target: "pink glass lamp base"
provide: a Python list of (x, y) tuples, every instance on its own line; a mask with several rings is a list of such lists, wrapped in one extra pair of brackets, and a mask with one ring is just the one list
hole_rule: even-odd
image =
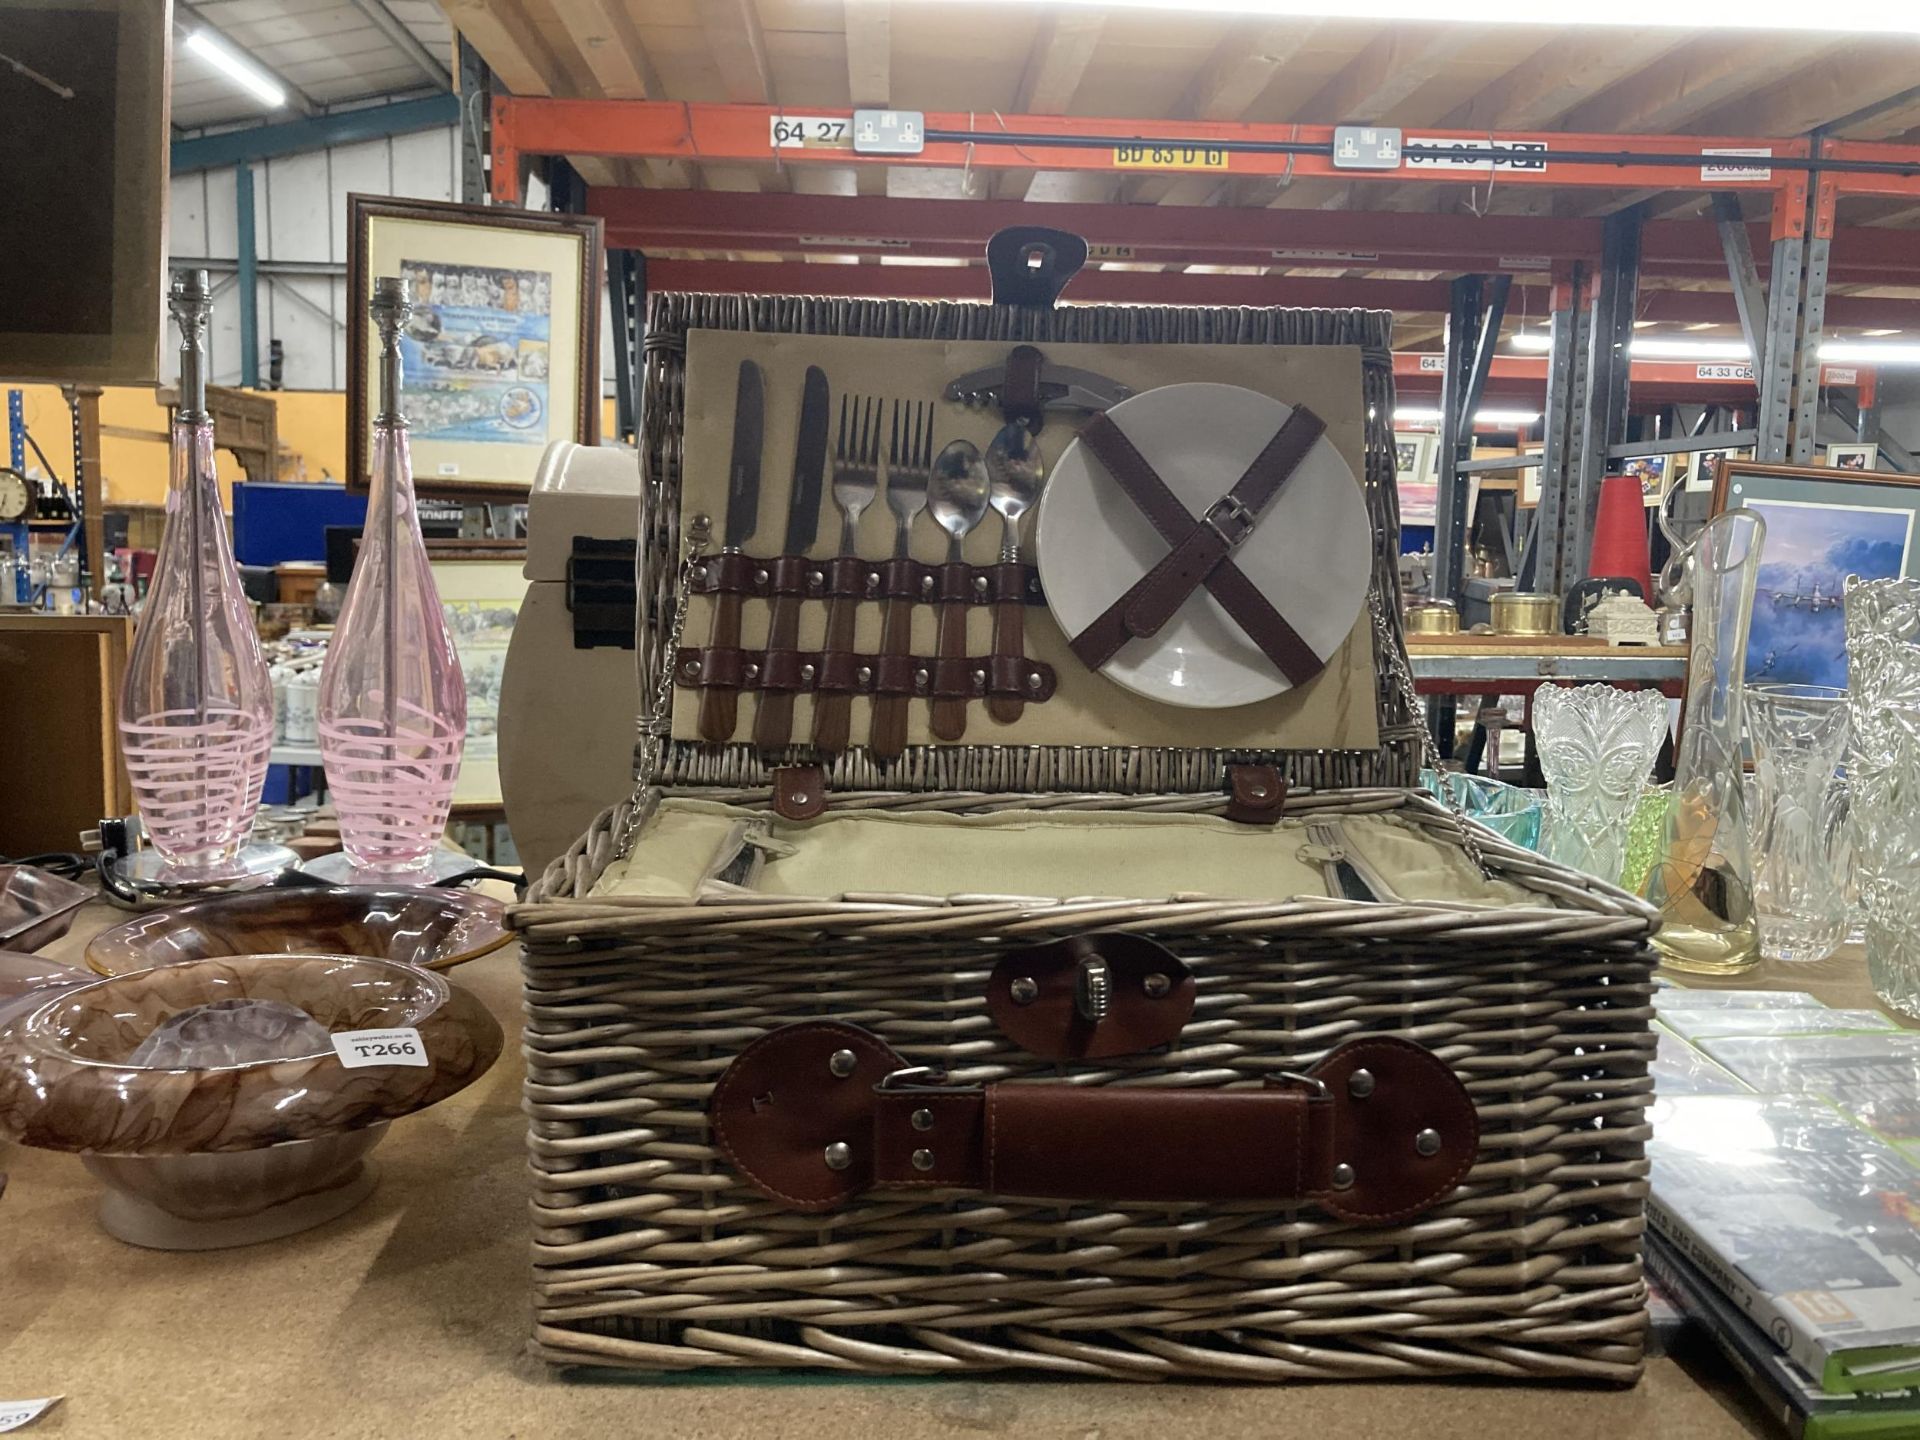
[(139, 902), (160, 902), (204, 891), (246, 890), (269, 884), (281, 873), (299, 866), (299, 855), (285, 846), (253, 843), (242, 847), (231, 859), (206, 866), (186, 866), (173, 863), (153, 849), (137, 851), (114, 862), (114, 876)]

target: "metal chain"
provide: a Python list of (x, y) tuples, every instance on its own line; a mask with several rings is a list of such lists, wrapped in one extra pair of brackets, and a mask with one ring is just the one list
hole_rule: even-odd
[[(1410, 719), (1418, 723), (1423, 709), (1403, 646), (1394, 643), (1379, 592), (1370, 594), (1370, 606), (1378, 653), (1386, 658), (1390, 681), (1397, 687)], [(1441, 800), (1459, 824), (1462, 849), (1484, 878), (1492, 878), (1462, 801), (1454, 787), (1447, 783), (1430, 726), (1420, 722), (1422, 765), (1441, 777)]]
[(705, 516), (697, 514), (687, 529), (675, 578), (673, 612), (659, 660), (654, 693), (641, 708), (638, 724), (633, 787), (616, 854), (627, 855), (642, 817), (644, 795), (658, 777), (671, 736), (672, 703), (675, 686), (675, 666), (684, 631), (691, 594), (692, 571), (701, 558), (712, 529)]

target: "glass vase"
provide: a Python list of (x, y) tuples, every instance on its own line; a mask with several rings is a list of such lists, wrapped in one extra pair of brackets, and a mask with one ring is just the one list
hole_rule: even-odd
[(360, 880), (427, 878), (447, 819), (464, 749), (467, 704), (464, 680), (431, 570), (417, 515), (405, 418), (399, 410), (399, 332), (410, 311), (398, 278), (379, 277), (370, 309), (380, 346), (379, 409), (373, 426), (369, 504), (365, 532), (320, 679), (317, 729), (324, 768), (338, 814), (344, 849)]
[(172, 427), (172, 452), (165, 524), (148, 593), (134, 636), (119, 700), (118, 727), (128, 775), (147, 836), (165, 864), (180, 877), (219, 879), (235, 866), (259, 805), (274, 728), (271, 682), (236, 564), (216, 480), (212, 419), (205, 404), (206, 334), (212, 299), (204, 270), (176, 274), (168, 302), (181, 336), (180, 401)]
[(1790, 962), (1819, 961), (1834, 952), (1845, 937), (1847, 922), (1844, 875), (1838, 870), (1829, 830), (1836, 776), (1848, 735), (1847, 691), (1818, 685), (1755, 685), (1745, 691), (1747, 730), (1754, 765), (1749, 823), (1754, 859), (1754, 894), (1762, 952), (1767, 958)]
[(1611, 884), (1620, 880), (1629, 820), (1667, 730), (1667, 701), (1656, 691), (1627, 692), (1605, 684), (1565, 687), (1547, 683), (1535, 692), (1532, 708), (1535, 743), (1548, 788), (1549, 812), (1541, 850), (1549, 857)]
[(1844, 594), (1852, 732), (1848, 766), (1854, 857), (1862, 906), (1869, 978), (1880, 1001), (1905, 1016), (1920, 1018), (1920, 582), (1903, 578), (1851, 583)]
[(1685, 972), (1726, 975), (1748, 971), (1760, 961), (1759, 930), (1753, 899), (1753, 870), (1743, 789), (1742, 700), (1746, 643), (1766, 526), (1758, 513), (1738, 508), (1713, 518), (1700, 532), (1692, 554), (1693, 608), (1687, 692), (1675, 756), (1675, 777), (1658, 856), (1649, 873), (1644, 895), (1662, 911), (1662, 925), (1652, 940), (1668, 967)]

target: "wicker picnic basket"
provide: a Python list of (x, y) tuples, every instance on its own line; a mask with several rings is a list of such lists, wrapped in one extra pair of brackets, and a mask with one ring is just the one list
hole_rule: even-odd
[[(1641, 1369), (1644, 1304), (1640, 1251), (1647, 1168), (1653, 913), (1642, 901), (1469, 827), (1415, 788), (1424, 740), (1399, 632), (1389, 315), (1365, 312), (1089, 307), (1043, 312), (977, 305), (667, 294), (653, 298), (647, 343), (639, 653), (644, 697), (634, 797), (611, 806), (512, 912), (524, 949), (536, 1322), (532, 1352), (550, 1364), (648, 1371), (763, 1367), (889, 1375), (1013, 1371), (1137, 1380), (1467, 1376), (1632, 1381)], [(825, 767), (828, 815), (950, 828), (1017, 822), (1137, 824), (1145, 848), (1221, 826), (1228, 763), (1268, 764), (1289, 783), (1282, 824), (1381, 824), (1479, 867), (1503, 904), (1213, 896), (1051, 899), (976, 893), (961, 878), (941, 894), (893, 893), (854, 873), (831, 895), (760, 894), (728, 885), (696, 897), (595, 891), (665, 811), (694, 802), (750, 819), (768, 807), (775, 768), (751, 746), (669, 737), (665, 711), (687, 580), (679, 473), (688, 333), (697, 331), (1145, 345), (1210, 344), (1358, 347), (1365, 384), (1365, 494), (1377, 540), (1368, 608), (1378, 673), (1379, 745), (1366, 751), (920, 745), (886, 766), (857, 746)], [(940, 1070), (951, 1087), (1033, 1082), (1161, 1100), (1297, 1080), (1344, 1041), (1390, 1035), (1432, 1054), (1469, 1097), (1478, 1140), (1437, 1202), (1382, 1224), (1341, 1219), (1338, 1199), (1033, 1197), (920, 1180), (808, 1206), (782, 1202), (715, 1133), (716, 1087), (758, 1042), (844, 1024), (861, 1028), (893, 1062)], [(1150, 941), (1190, 978), (1191, 1017), (1166, 1044), (1074, 1062), (1014, 1041), (989, 993), (1008, 959), (1093, 935)], [(785, 1102), (785, 1076), (752, 1104)]]

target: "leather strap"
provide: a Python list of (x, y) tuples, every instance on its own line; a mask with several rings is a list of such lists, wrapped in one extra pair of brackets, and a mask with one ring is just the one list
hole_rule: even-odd
[(765, 651), (746, 650), (736, 647), (683, 648), (677, 655), (674, 674), (680, 688), (834, 695), (916, 696), (965, 700), (999, 694), (1037, 703), (1053, 698), (1058, 676), (1050, 663), (1015, 655), (959, 656), (946, 657), (784, 649)]
[(1228, 799), (1225, 809), (1226, 818), (1245, 824), (1274, 825), (1281, 817), (1288, 789), (1287, 783), (1275, 766), (1263, 764), (1235, 764), (1227, 767)]
[(1100, 1086), (1050, 1081), (948, 1087), (934, 1073), (911, 1067), (874, 1034), (842, 1022), (818, 1021), (785, 1026), (754, 1041), (732, 1061), (709, 1097), (711, 1143), (755, 1190), (803, 1212), (837, 1209), (869, 1188), (955, 1188), (1015, 1196), (1116, 1203), (1261, 1201), (1281, 1205), (1312, 1203), (1339, 1218), (1365, 1224), (1392, 1224), (1421, 1213), (1448, 1197), (1471, 1169), (1478, 1154), (1479, 1122), (1472, 1100), (1451, 1068), (1424, 1047), (1394, 1036), (1364, 1036), (1344, 1042), (1305, 1075), (1276, 1075), (1259, 1087)]
[(1092, 417), (1079, 433), (1121, 488), (1169, 544), (1169, 554), (1070, 642), (1072, 650), (1090, 668), (1099, 669), (1130, 639), (1155, 635), (1202, 584), (1292, 684), (1305, 683), (1325, 664), (1231, 559), (1324, 430), (1324, 423), (1306, 406), (1298, 406), (1229, 492), (1196, 520), (1114, 421), (1105, 412)]
[(975, 605), (1009, 602), (1037, 605), (1045, 603), (1036, 568), (1029, 565), (931, 565), (905, 558), (871, 561), (852, 556), (838, 556), (823, 560), (791, 555), (762, 559), (735, 552), (723, 552), (704, 558), (691, 574), (690, 587), (693, 594), (768, 597), (794, 596), (812, 600), (840, 598), (859, 600), (898, 599), (916, 603), (948, 602)]

